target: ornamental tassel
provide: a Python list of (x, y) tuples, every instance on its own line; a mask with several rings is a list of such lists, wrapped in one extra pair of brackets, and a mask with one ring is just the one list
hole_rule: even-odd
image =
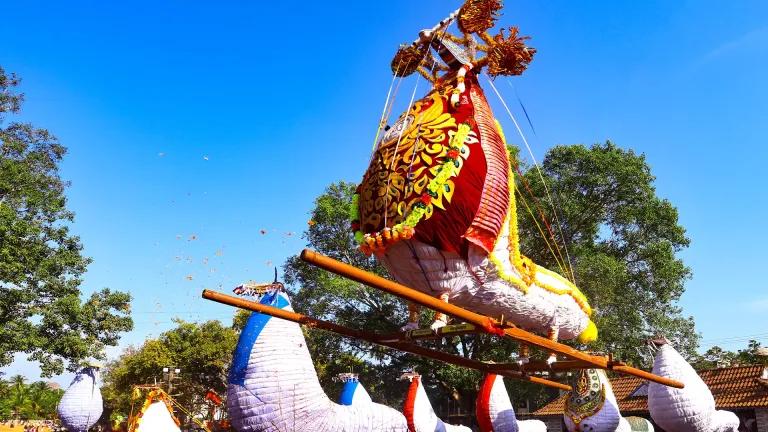
[(458, 22), (459, 29), (464, 33), (478, 33), (483, 32), (493, 27), (498, 16), (498, 12), (502, 7), (501, 0), (467, 0), (460, 10)]
[(527, 47), (524, 42), (530, 37), (519, 37), (517, 27), (511, 27), (509, 36), (505, 38), (503, 28), (498, 35), (493, 38), (493, 43), (488, 52), (488, 74), (493, 77), (500, 75), (521, 75), (525, 70), (536, 52), (536, 48)]

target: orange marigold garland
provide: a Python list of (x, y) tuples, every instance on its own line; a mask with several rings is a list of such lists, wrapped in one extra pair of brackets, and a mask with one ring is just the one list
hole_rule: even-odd
[(479, 33), (487, 30), (494, 26), (495, 22), (499, 15), (498, 11), (502, 8), (501, 0), (467, 0), (460, 10), (459, 14), (458, 25), (459, 29), (464, 33)]
[(406, 240), (412, 238), (415, 233), (415, 227), (433, 205), (432, 198), (438, 196), (437, 192), (446, 187), (447, 181), (458, 175), (460, 166), (458, 159), (462, 153), (462, 148), (471, 131), (469, 123), (462, 123), (458, 128), (456, 133), (450, 141), (450, 146), (445, 158), (436, 175), (428, 184), (426, 193), (422, 194), (419, 201), (414, 204), (403, 221), (390, 228), (386, 227), (377, 233), (368, 234), (360, 231), (359, 200), (359, 194), (353, 195), (350, 211), (351, 227), (356, 240), (360, 245), (360, 250), (367, 255), (383, 251), (392, 244), (400, 240)]
[(426, 45), (404, 45), (399, 48), (394, 57), (391, 63), (391, 68), (394, 75), (400, 77), (408, 76), (416, 71), (427, 54), (428, 46)]
[(531, 38), (518, 36), (519, 31), (516, 26), (509, 29), (509, 36), (505, 38), (503, 28), (499, 34), (493, 37), (494, 43), (487, 55), (488, 63), (488, 73), (491, 76), (506, 75), (519, 75), (523, 73), (532, 60), (537, 49), (526, 46), (524, 41)]

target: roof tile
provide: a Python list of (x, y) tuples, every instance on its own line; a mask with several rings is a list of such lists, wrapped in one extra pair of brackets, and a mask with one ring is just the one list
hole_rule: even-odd
[[(763, 365), (747, 365), (699, 371), (699, 375), (709, 387), (715, 399), (717, 408), (724, 409), (762, 407), (768, 407), (768, 380), (761, 379)], [(633, 376), (619, 376), (610, 379), (615, 394), (619, 403), (620, 410), (626, 414), (647, 412), (647, 396), (630, 396), (645, 381)], [(563, 415), (567, 394), (564, 394), (533, 413), (532, 416)]]

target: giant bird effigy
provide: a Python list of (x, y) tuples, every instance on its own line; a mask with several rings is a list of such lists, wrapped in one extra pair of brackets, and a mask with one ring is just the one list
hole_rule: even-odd
[[(610, 409), (615, 403), (602, 370), (634, 375), (660, 385), (680, 389), (685, 387), (677, 375), (642, 371), (607, 355), (597, 355), (559, 342), (570, 339), (583, 348), (599, 336), (588, 301), (575, 284), (566, 256), (558, 255), (559, 273), (536, 264), (522, 253), (517, 223), (517, 184), (502, 128), (494, 115), (481, 84), (487, 83), (500, 98), (492, 79), (523, 74), (536, 52), (515, 27), (492, 34), (501, 6), (500, 0), (466, 0), (462, 7), (431, 28), (420, 31), (416, 40), (399, 48), (391, 62), (394, 82), (415, 74), (432, 86), (418, 101), (413, 96), (405, 112), (390, 123), (393, 95), (391, 86), (375, 136), (372, 156), (350, 208), (351, 231), (362, 252), (377, 259), (395, 280), (389, 280), (310, 250), (303, 251), (300, 258), (310, 264), (409, 301), (409, 318), (398, 333), (383, 334), (345, 327), (294, 312), (282, 283), (245, 284), (234, 289), (237, 295), (256, 296), (257, 302), (205, 289), (203, 298), (253, 311), (239, 339), (229, 377), (228, 412), (237, 431), (352, 431), (449, 430), (453, 428), (435, 416), (419, 378), (412, 380), (412, 404), (399, 411), (371, 402), (352, 379), (340, 405), (331, 401), (321, 389), (300, 325), (323, 330), (485, 373), (477, 415), (483, 431), (544, 430), (542, 422), (518, 422), (500, 377), (527, 381), (568, 391), (591, 390), (591, 383), (584, 389), (553, 380), (554, 372), (596, 369), (604, 410), (595, 412), (598, 427), (610, 416), (608, 429), (625, 430), (629, 422)], [(483, 334), (515, 340), (520, 346), (520, 353), (508, 363), (487, 362), (444, 352), (419, 341), (471, 334)], [(437, 312), (430, 326), (420, 329), (419, 309), (425, 307)], [(549, 354), (547, 360), (536, 360), (529, 356), (531, 347)], [(449, 31), (455, 24), (458, 34)]]
[(57, 413), (64, 427), (71, 432), (86, 432), (97, 423), (103, 413), (103, 404), (101, 392), (97, 382), (99, 375), (100, 364), (92, 363), (78, 370), (70, 385), (63, 395), (57, 407)]

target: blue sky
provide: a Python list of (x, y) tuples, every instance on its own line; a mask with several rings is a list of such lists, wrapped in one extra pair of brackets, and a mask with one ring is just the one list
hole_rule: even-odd
[[(21, 119), (52, 130), (69, 149), (61, 174), (73, 183), (68, 191), (70, 207), (78, 214), (72, 230), (82, 237), (86, 254), (94, 258), (82, 289), (87, 292), (105, 287), (132, 292), (136, 328), (121, 343), (134, 345), (171, 327), (171, 318), (231, 320), (232, 310), (198, 298), (203, 287), (227, 290), (246, 279), (269, 280), (272, 267), (299, 250), (313, 200), (331, 181), (358, 181), (365, 167), (390, 79), (389, 61), (399, 43), (412, 41), (419, 29), (431, 26), (461, 4), (459, 0), (395, 1), (382, 2), (56, 2), (24, 1), (4, 5), (0, 65), (21, 75), (27, 99)], [(513, 86), (524, 102), (538, 134), (527, 133), (537, 159), (552, 145), (612, 141), (645, 154), (657, 178), (658, 193), (676, 205), (693, 244), (682, 255), (694, 274), (681, 303), (686, 314), (693, 315), (706, 345), (742, 348), (751, 335), (768, 345), (768, 291), (764, 277), (768, 183), (764, 180), (768, 131), (768, 3), (757, 1), (534, 2), (509, 0), (501, 24), (519, 26), (539, 52), (525, 75), (496, 84), (509, 103), (515, 101)], [(490, 90), (489, 97), (512, 142), (521, 142)], [(3, 371), (37, 377), (35, 367), (21, 361)], [(416, 83), (404, 81), (396, 103), (402, 109)]]

